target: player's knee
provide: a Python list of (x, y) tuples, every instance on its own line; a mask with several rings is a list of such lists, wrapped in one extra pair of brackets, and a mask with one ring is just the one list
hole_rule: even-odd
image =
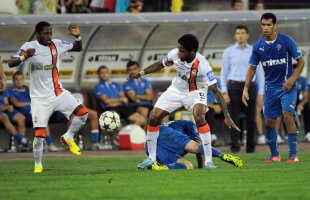
[(268, 130), (274, 129), (275, 127), (275, 120), (271, 119), (266, 119), (265, 122), (265, 128)]

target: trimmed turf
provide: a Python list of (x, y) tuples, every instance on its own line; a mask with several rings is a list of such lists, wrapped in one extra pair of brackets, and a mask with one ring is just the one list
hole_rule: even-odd
[[(239, 154), (246, 165), (242, 168), (237, 168), (216, 158), (213, 162), (221, 168), (215, 169), (175, 170), (169, 171), (140, 171), (135, 168), (136, 164), (141, 162), (145, 157), (138, 156), (122, 157), (82, 158), (44, 159), (44, 174), (33, 174), (33, 160), (10, 160), (0, 161), (0, 200), (6, 200), (29, 199), (34, 200), (41, 199), (45, 200), (108, 199), (139, 199), (143, 200), (156, 199), (193, 199), (198, 200), (202, 199), (229, 200), (237, 199), (241, 200), (270, 199), (274, 200), (293, 199), (303, 200), (310, 199), (310, 153), (299, 153), (300, 163), (285, 163), (287, 154), (282, 153), (282, 161), (278, 163), (262, 163), (269, 155), (256, 153), (257, 154)], [(194, 155), (185, 157), (196, 165)]]

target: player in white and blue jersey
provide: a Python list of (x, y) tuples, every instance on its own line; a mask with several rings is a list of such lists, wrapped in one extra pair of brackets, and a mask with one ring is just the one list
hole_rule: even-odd
[[(265, 36), (256, 42), (253, 47), (253, 51), (249, 63), (250, 67), (247, 73), (247, 76), (242, 98), (244, 104), (247, 105), (247, 100), (249, 99), (248, 90), (249, 86), (256, 71), (256, 66), (261, 62), (265, 72), (265, 87), (264, 110), (265, 125), (267, 141), (272, 155), (264, 162), (280, 162), (280, 157), (277, 142), (277, 135), (275, 127), (276, 118), (283, 116), (288, 135), (289, 157), (287, 162), (298, 162), (299, 160), (297, 156), (297, 130), (293, 116), (296, 114), (295, 109), (297, 97), (297, 87), (296, 82), (304, 66), (304, 60), (294, 40), (287, 35), (276, 33), (275, 30), (277, 26), (277, 20), (275, 15), (271, 13), (264, 13), (261, 18), (261, 27)], [(293, 69), (292, 62), (292, 58), (297, 60), (297, 66), (295, 70)]]
[[(184, 120), (176, 120), (167, 122), (161, 125), (159, 131), (159, 135), (157, 143), (157, 163), (153, 164), (150, 168), (154, 170), (181, 169), (194, 169), (193, 165), (188, 161), (183, 158), (187, 153), (195, 153), (197, 156), (198, 168), (203, 168), (203, 160), (204, 150), (196, 126), (192, 121)], [(237, 167), (243, 167), (243, 162), (240, 158), (227, 154), (225, 154), (212, 147), (212, 157), (218, 157), (222, 160), (231, 164)], [(148, 156), (148, 148), (146, 143), (145, 149)]]

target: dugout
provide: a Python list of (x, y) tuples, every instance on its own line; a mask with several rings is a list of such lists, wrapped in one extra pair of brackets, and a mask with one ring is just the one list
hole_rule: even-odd
[[(95, 85), (98, 81), (96, 71), (99, 66), (104, 65), (110, 67), (111, 80), (124, 83), (126, 73), (126, 64), (128, 60), (135, 60), (139, 62), (142, 69), (152, 63), (163, 59), (168, 51), (176, 47), (178, 38), (184, 34), (189, 33), (196, 35), (200, 44), (199, 52), (203, 54), (210, 62), (217, 77), (221, 68), (223, 50), (234, 43), (234, 27), (240, 24), (248, 25), (250, 36), (249, 41), (251, 45), (263, 35), (260, 26), (260, 16), (269, 10), (263, 11), (236, 11), (164, 13), (85, 14), (61, 15), (0, 15), (0, 54), (2, 58), (4, 69), (7, 76), (8, 88), (13, 87), (11, 78), (16, 69), (10, 69), (7, 64), (10, 58), (24, 42), (34, 40), (34, 27), (37, 22), (44, 20), (50, 22), (53, 26), (53, 38), (70, 41), (74, 40), (69, 34), (67, 28), (68, 24), (75, 23), (79, 25), (83, 42), (83, 49), (80, 53), (73, 52), (63, 55), (60, 59), (60, 80), (66, 88), (72, 91), (82, 91), (92, 93)], [(306, 64), (302, 74), (310, 79), (308, 66), (310, 46), (310, 10), (299, 10), (271, 10), (278, 17), (278, 32), (290, 35), (296, 42), (302, 51), (305, 58)], [(176, 73), (174, 68), (167, 68), (155, 74), (146, 76), (151, 82), (155, 90), (165, 90)], [(28, 77), (26, 65), (24, 69), (27, 82)]]

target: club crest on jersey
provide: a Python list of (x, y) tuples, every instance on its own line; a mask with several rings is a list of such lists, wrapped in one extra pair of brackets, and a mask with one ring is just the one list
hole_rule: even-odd
[(53, 56), (57, 56), (57, 52), (56, 49), (52, 49), (51, 52)]
[(34, 118), (34, 122), (37, 122), (38, 121), (38, 117), (36, 115)]
[(276, 49), (277, 47), (278, 52), (280, 50), (282, 46), (280, 45), (282, 44), (277, 44)]
[(191, 76), (196, 76), (197, 74), (197, 69), (192, 69), (191, 74)]

